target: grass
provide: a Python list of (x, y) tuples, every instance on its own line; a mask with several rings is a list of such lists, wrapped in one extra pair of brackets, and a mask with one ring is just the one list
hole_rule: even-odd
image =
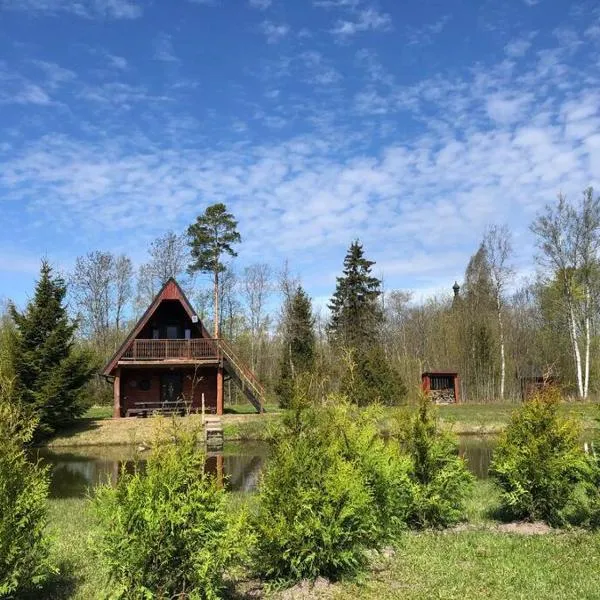
[(389, 599), (428, 600), (432, 599), (461, 600), (468, 598), (492, 600), (518, 599), (537, 600), (598, 599), (600, 586), (600, 571), (597, 567), (600, 556), (600, 545), (598, 535), (578, 532), (529, 536), (478, 531), (456, 532), (429, 532), (407, 535), (399, 551), (379, 571), (368, 576), (362, 585), (348, 584), (337, 586), (331, 597), (341, 599), (385, 600)]
[[(468, 527), (438, 532), (406, 533), (393, 557), (376, 559), (372, 569), (357, 582), (342, 582), (327, 587), (322, 596), (342, 600), (360, 598), (366, 600), (384, 600), (400, 598), (411, 600), (443, 599), (448, 600), (470, 598), (492, 600), (517, 599), (540, 600), (549, 598), (581, 600), (599, 598), (600, 582), (600, 535), (576, 530), (557, 530), (544, 535), (523, 535), (498, 532), (489, 514), (497, 502), (497, 495), (490, 481), (478, 481), (469, 508), (469, 523)], [(90, 534), (93, 518), (89, 501), (85, 499), (50, 500), (50, 532), (52, 536), (52, 556), (62, 571), (39, 596), (49, 600), (95, 600), (107, 596), (107, 576), (94, 554)], [(238, 494), (232, 500), (236, 505), (248, 500)], [(305, 599), (322, 597), (316, 591)]]
[[(137, 444), (146, 444), (151, 440), (154, 426), (153, 419), (110, 419), (110, 407), (95, 406), (90, 408), (84, 417), (73, 427), (62, 432), (47, 443), (48, 447)], [(443, 423), (457, 434), (479, 434), (498, 433), (503, 430), (517, 404), (461, 404), (440, 406), (440, 416)], [(249, 404), (236, 406), (235, 411), (223, 416), (224, 434), (227, 441), (258, 441), (265, 440), (270, 426), (280, 418), (281, 412), (273, 405), (267, 405), (267, 412), (263, 415), (252, 413), (253, 409)], [(561, 412), (581, 419), (584, 429), (597, 429), (600, 425), (596, 419), (600, 418), (600, 403), (594, 402), (581, 403), (574, 402), (561, 404)], [(177, 418), (182, 426), (191, 428), (200, 426), (200, 416), (194, 415), (183, 419)], [(396, 409), (388, 409), (387, 414), (391, 415)], [(384, 421), (382, 429), (388, 428), (389, 424)]]

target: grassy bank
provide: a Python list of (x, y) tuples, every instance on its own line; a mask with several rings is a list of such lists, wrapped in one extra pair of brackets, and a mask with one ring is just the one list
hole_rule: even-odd
[[(381, 600), (396, 598), (421, 599), (439, 598), (448, 599), (478, 598), (495, 599), (515, 598), (540, 599), (597, 599), (600, 586), (600, 571), (597, 567), (600, 556), (600, 535), (585, 532), (538, 529), (539, 535), (527, 535), (528, 529), (513, 528), (515, 533), (506, 533), (501, 525), (489, 518), (498, 499), (490, 482), (479, 481), (469, 508), (469, 524), (449, 531), (406, 534), (395, 552), (385, 558), (377, 556), (370, 570), (359, 583), (349, 582), (320, 586), (304, 595), (283, 596), (287, 598), (325, 598)], [(55, 578), (44, 592), (43, 598), (54, 599), (96, 600), (105, 596), (106, 576), (94, 555), (88, 539), (93, 517), (86, 499), (51, 500), (50, 529), (53, 536), (52, 554), (62, 568), (63, 575)], [(251, 598), (256, 582), (240, 582), (237, 598)], [(278, 598), (282, 594), (272, 593), (265, 597)]]
[[(146, 444), (153, 438), (154, 419), (110, 419), (110, 409), (106, 407), (92, 407), (85, 416), (73, 427), (48, 442), (48, 447), (56, 447), (101, 445)], [(487, 434), (498, 433), (503, 430), (517, 404), (461, 404), (440, 407), (440, 416), (444, 424), (457, 434)], [(273, 406), (270, 411), (262, 415), (241, 412), (225, 414), (223, 418), (225, 440), (230, 441), (260, 441), (265, 439), (269, 429), (282, 415)], [(597, 429), (600, 415), (600, 403), (566, 403), (560, 406), (562, 412), (581, 419), (585, 429)], [(184, 418), (175, 418), (181, 427), (192, 428), (200, 426), (200, 418), (197, 414)], [(387, 416), (381, 426), (384, 430), (390, 428), (390, 420)]]

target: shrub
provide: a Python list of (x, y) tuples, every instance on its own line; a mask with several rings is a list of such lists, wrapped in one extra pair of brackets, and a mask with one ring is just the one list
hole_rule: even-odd
[(0, 509), (1, 513), (0, 524), (0, 597), (12, 597), (27, 588), (40, 588), (52, 570), (48, 558), (48, 545), (44, 535), (47, 518), (47, 501), (49, 482), (47, 470), (38, 464), (29, 461), (24, 447), (31, 439), (37, 425), (36, 419), (27, 416), (14, 402), (10, 383), (0, 377)]
[(558, 415), (558, 405), (561, 393), (555, 388), (548, 388), (539, 392), (513, 413), (508, 427), (499, 440), (490, 469), (491, 475), (501, 490), (502, 509), (509, 517), (528, 520), (542, 520), (552, 525), (562, 525), (565, 521), (566, 510), (576, 497), (577, 483), (589, 480), (590, 467), (580, 442), (580, 425), (574, 420)]
[(447, 527), (465, 519), (465, 502), (472, 491), (474, 477), (468, 470), (465, 462), (458, 454), (457, 442), (451, 434), (440, 429), (436, 412), (429, 399), (423, 396), (420, 400), (417, 412), (409, 419), (407, 424), (402, 424), (399, 433), (400, 449), (408, 454), (410, 461), (410, 478), (413, 488), (412, 492), (413, 500), (407, 519), (409, 525), (416, 528), (431, 527)]
[(388, 406), (395, 406), (400, 404), (406, 399), (407, 389), (399, 373), (386, 357), (381, 345), (375, 344), (363, 349), (352, 349), (346, 352), (345, 363), (345, 371), (342, 377), (341, 390), (351, 401), (360, 406), (366, 406), (372, 404), (382, 404)]
[(107, 566), (114, 588), (114, 598), (165, 598), (212, 599), (219, 598), (224, 586), (224, 573), (242, 557), (249, 541), (244, 524), (246, 516), (241, 511), (234, 517), (229, 509), (227, 493), (218, 487), (214, 478), (204, 472), (205, 456), (196, 448), (194, 435), (177, 434), (176, 442), (156, 445), (149, 458), (144, 473), (137, 467), (133, 473), (123, 471), (116, 487), (100, 486), (96, 491), (94, 503), (99, 525), (96, 535), (99, 552)]
[(296, 399), (296, 409), (285, 417), (283, 429), (274, 436), (271, 456), (261, 482), (259, 494), (259, 509), (255, 521), (257, 540), (257, 567), (262, 577), (282, 583), (292, 583), (305, 578), (314, 579), (319, 576), (335, 579), (354, 574), (365, 565), (365, 550), (377, 546), (400, 528), (403, 521), (410, 487), (406, 474), (406, 462), (396, 461), (378, 436), (374, 413), (361, 413), (342, 397), (330, 397), (323, 408), (306, 407), (305, 398)]

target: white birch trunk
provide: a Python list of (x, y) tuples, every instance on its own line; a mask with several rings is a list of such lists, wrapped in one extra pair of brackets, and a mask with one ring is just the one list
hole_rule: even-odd
[(591, 333), (590, 316), (590, 305), (591, 303), (589, 286), (586, 285), (585, 296), (585, 347), (583, 393), (584, 398), (588, 398), (589, 388), (590, 360)]
[(574, 308), (571, 300), (569, 300), (570, 326), (569, 326), (575, 361), (578, 392), (581, 399), (585, 398), (584, 394), (582, 370), (582, 364), (578, 338), (577, 327)]
[(505, 375), (506, 371), (505, 352), (505, 346), (503, 324), (501, 305), (499, 295), (497, 301), (497, 312), (499, 327), (500, 346), (501, 368), (500, 393), (500, 399), (504, 401), (505, 389)]

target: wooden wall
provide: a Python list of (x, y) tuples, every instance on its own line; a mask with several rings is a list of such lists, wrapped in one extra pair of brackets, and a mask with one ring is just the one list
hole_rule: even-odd
[[(186, 401), (192, 400), (192, 409), (200, 412), (203, 392), (205, 397), (205, 412), (216, 412), (217, 404), (217, 367), (204, 367), (196, 370), (192, 369), (176, 368), (172, 371), (168, 369), (134, 368), (129, 369), (123, 368), (121, 372), (121, 415), (125, 415), (128, 408), (133, 408), (138, 402), (160, 402), (161, 394), (160, 375), (168, 373), (181, 373), (183, 386), (182, 392)], [(144, 390), (140, 386), (141, 380), (148, 380), (150, 384), (149, 390)], [(194, 386), (194, 375), (196, 379)]]

